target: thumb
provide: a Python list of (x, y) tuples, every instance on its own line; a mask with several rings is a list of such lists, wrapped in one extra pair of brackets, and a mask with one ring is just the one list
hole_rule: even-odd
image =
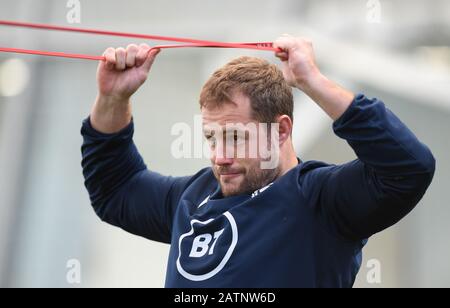
[(292, 36), (286, 34), (280, 37), (274, 42), (273, 47), (280, 49), (280, 51), (277, 51), (275, 54), (280, 60), (284, 62), (288, 60), (289, 58), (289, 51), (294, 47), (295, 43), (295, 42)]
[(145, 71), (147, 73), (149, 72), (152, 66), (157, 55), (159, 54), (160, 50), (161, 49), (151, 49), (148, 53), (147, 57), (145, 61), (142, 66), (142, 67)]

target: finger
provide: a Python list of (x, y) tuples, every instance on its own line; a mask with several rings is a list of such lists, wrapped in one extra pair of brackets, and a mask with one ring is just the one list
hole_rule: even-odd
[(139, 47), (139, 49), (136, 55), (136, 66), (139, 67), (144, 63), (147, 58), (148, 54), (148, 53), (150, 49), (149, 45), (145, 44), (141, 44)]
[(129, 44), (126, 50), (126, 67), (130, 68), (135, 66), (136, 62), (136, 56), (139, 49), (137, 45), (133, 44)]
[(123, 48), (117, 48), (116, 51), (116, 69), (119, 70), (124, 70), (126, 67), (126, 50)]
[(284, 62), (289, 60), (289, 53), (294, 49), (296, 45), (296, 41), (293, 37), (286, 35), (284, 35), (276, 40), (274, 43), (274, 47), (282, 51), (277, 51), (274, 55)]
[(150, 69), (152, 66), (157, 55), (159, 54), (160, 50), (161, 49), (151, 49), (148, 53), (147, 57), (143, 65), (142, 66), (145, 71), (148, 72), (150, 71)]
[(115, 67), (116, 63), (116, 56), (115, 49), (111, 47), (107, 49), (106, 50), (103, 54), (103, 55), (105, 58), (105, 64), (108, 69), (112, 69)]
[(287, 61), (289, 59), (289, 55), (288, 52), (284, 52), (285, 51), (281, 52), (278, 52), (274, 55), (277, 57), (282, 61)]
[(287, 51), (292, 48), (296, 45), (296, 40), (294, 37), (285, 35), (280, 37), (274, 41), (274, 46), (275, 48), (279, 48), (282, 50)]

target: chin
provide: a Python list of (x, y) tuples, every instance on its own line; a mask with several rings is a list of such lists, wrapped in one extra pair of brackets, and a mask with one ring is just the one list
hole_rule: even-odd
[(243, 194), (242, 190), (240, 189), (239, 185), (227, 184), (223, 184), (222, 182), (221, 187), (222, 193), (224, 197), (236, 196), (237, 195)]

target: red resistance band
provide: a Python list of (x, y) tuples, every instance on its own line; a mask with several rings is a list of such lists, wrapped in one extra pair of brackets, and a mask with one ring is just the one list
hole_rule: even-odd
[[(169, 45), (155, 45), (151, 49), (183, 48), (190, 47), (228, 48), (234, 48), (260, 50), (278, 52), (282, 51), (278, 48), (274, 48), (272, 42), (250, 43), (230, 43), (210, 41), (185, 38), (170, 37), (164, 36), (128, 33), (78, 28), (58, 26), (43, 24), (7, 21), (0, 20), (0, 25), (7, 26), (45, 30), (71, 32), (109, 36), (135, 38), (150, 40), (169, 41), (176, 42), (185, 44)], [(77, 54), (58, 52), (53, 52), (14, 48), (0, 47), (0, 52), (16, 53), (37, 55), (92, 60), (100, 60), (104, 61), (106, 57), (81, 54)]]

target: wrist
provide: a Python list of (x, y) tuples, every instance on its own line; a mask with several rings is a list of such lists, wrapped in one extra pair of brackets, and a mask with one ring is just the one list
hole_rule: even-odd
[(128, 125), (131, 121), (132, 116), (131, 109), (131, 104), (129, 99), (120, 99), (116, 97), (106, 96), (99, 94), (95, 103), (91, 111), (90, 119), (92, 127), (98, 131), (102, 133), (114, 133), (119, 131)]
[(327, 113), (333, 120), (337, 120), (353, 102), (355, 95), (351, 92), (343, 88), (320, 73), (312, 76), (311, 77), (301, 90), (307, 95)]
[(128, 97), (123, 97), (115, 95), (107, 95), (99, 93), (97, 96), (96, 103), (110, 108), (129, 105), (128, 104), (130, 103), (130, 98)]
[(297, 88), (304, 92), (304, 93), (308, 95), (312, 94), (318, 89), (322, 88), (323, 85), (326, 84), (328, 79), (317, 69), (315, 69), (312, 71), (305, 77), (300, 80), (297, 80)]

